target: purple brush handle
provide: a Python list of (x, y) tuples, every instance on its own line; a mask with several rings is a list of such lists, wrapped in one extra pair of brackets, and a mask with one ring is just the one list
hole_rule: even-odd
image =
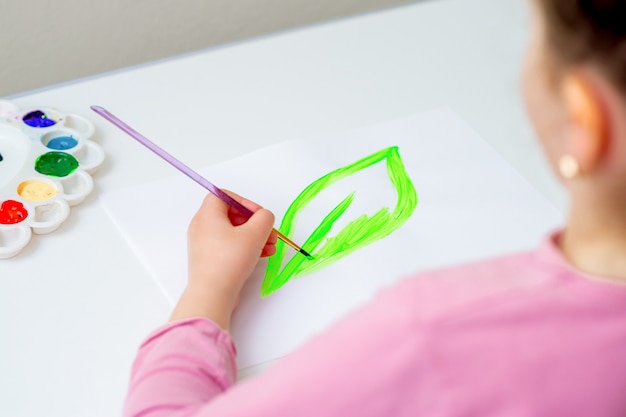
[(192, 169), (151, 141), (104, 108), (99, 106), (91, 106), (92, 110), (110, 122), (135, 139), (183, 173), (206, 189), (227, 204), (235, 209), (248, 218), (252, 216), (253, 212), (235, 200), (219, 188), (204, 178)]

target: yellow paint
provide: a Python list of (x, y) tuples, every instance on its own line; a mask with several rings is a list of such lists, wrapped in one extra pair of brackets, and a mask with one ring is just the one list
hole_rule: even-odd
[(58, 192), (56, 188), (50, 184), (46, 182), (33, 180), (28, 180), (18, 184), (17, 191), (20, 196), (25, 199), (34, 202), (39, 202), (48, 200), (55, 196)]

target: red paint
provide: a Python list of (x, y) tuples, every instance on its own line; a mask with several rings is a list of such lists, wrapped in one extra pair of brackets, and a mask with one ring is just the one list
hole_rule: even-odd
[(19, 223), (27, 218), (28, 212), (25, 208), (23, 204), (17, 201), (13, 200), (4, 200), (0, 206), (0, 224), (14, 224)]

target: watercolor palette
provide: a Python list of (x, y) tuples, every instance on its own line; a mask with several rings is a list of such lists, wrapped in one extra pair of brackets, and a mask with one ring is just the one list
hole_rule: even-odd
[(70, 207), (81, 203), (93, 189), (92, 173), (102, 164), (105, 156), (101, 147), (90, 140), (95, 130), (94, 126), (88, 119), (76, 114), (67, 114), (52, 108), (21, 109), (10, 101), (0, 100), (0, 259), (12, 257), (21, 251), (30, 241), (32, 234), (45, 234), (54, 231), (68, 218)]

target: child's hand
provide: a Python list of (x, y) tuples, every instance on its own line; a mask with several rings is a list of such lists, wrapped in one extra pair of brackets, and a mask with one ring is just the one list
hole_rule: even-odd
[(231, 314), (237, 304), (241, 288), (252, 273), (260, 256), (269, 256), (275, 253), (276, 235), (271, 232), (274, 220), (273, 214), (257, 205), (235, 194), (228, 192), (228, 194), (255, 213), (249, 220), (211, 194), (205, 198), (200, 208), (190, 223), (188, 231), (188, 284), (172, 315), (171, 320), (193, 317), (207, 317), (225, 330), (229, 328)]

